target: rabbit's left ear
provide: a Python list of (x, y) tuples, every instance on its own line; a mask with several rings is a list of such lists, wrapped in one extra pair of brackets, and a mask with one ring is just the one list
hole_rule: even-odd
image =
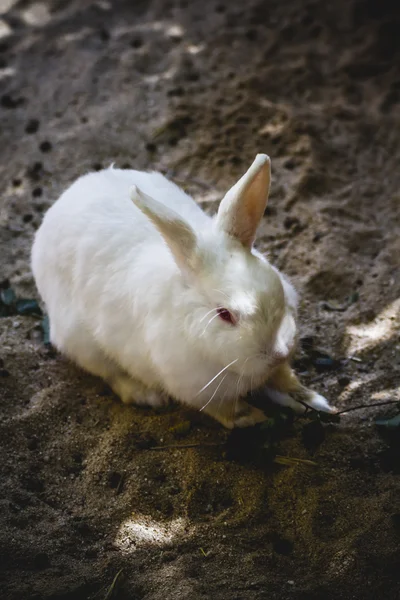
[(251, 248), (255, 239), (257, 229), (266, 208), (269, 193), (271, 173), (269, 156), (262, 154), (258, 154), (250, 168), (227, 193), (220, 203), (216, 221), (218, 227), (241, 242), (246, 247)]
[(134, 204), (145, 214), (160, 233), (171, 252), (178, 266), (185, 271), (192, 270), (196, 254), (197, 244), (196, 236), (193, 230), (176, 212), (157, 201), (140, 190), (136, 185), (131, 188), (131, 198)]

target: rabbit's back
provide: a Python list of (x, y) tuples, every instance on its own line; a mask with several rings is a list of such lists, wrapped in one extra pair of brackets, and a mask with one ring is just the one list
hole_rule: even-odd
[(144, 215), (131, 201), (130, 190), (134, 184), (146, 194), (171, 208), (188, 222), (196, 229), (205, 227), (209, 224), (210, 220), (190, 196), (160, 173), (131, 170), (123, 170), (112, 168), (95, 173), (90, 173), (81, 177), (65, 191), (59, 199), (50, 209), (46, 215), (43, 224), (50, 220), (53, 227), (61, 224), (65, 232), (67, 227), (74, 231), (84, 224), (86, 232), (91, 223), (98, 227), (103, 227), (110, 231), (116, 226), (124, 228), (131, 228), (131, 233), (135, 234), (134, 225), (139, 225), (137, 233), (140, 238), (142, 230), (147, 236), (151, 231), (155, 238), (159, 239), (159, 234)]
[[(61, 204), (65, 201), (70, 210), (84, 210), (90, 206), (90, 210), (95, 209), (99, 216), (104, 214), (113, 219), (123, 220), (130, 223), (141, 219), (141, 223), (150, 223), (142, 212), (133, 205), (130, 196), (130, 189), (135, 185), (144, 193), (172, 209), (185, 220), (195, 229), (203, 228), (209, 224), (210, 220), (191, 197), (175, 184), (158, 172), (146, 172), (134, 170), (123, 170), (111, 168), (95, 173), (91, 173), (80, 178), (64, 193), (57, 204)], [(153, 225), (150, 230), (155, 231)]]
[(133, 264), (140, 248), (146, 244), (150, 250), (157, 247), (161, 251), (160, 260), (164, 259), (173, 264), (168, 252), (163, 252), (164, 244), (158, 231), (133, 203), (130, 197), (130, 191), (133, 185), (137, 185), (142, 191), (173, 209), (197, 229), (206, 227), (210, 220), (190, 197), (161, 174), (111, 168), (100, 172), (88, 174), (80, 178), (67, 190), (62, 195), (48, 211), (37, 233), (32, 252), (32, 266), (35, 277), (40, 286), (42, 272), (49, 273), (52, 266), (60, 274), (69, 272), (74, 281), (80, 285), (90, 272), (93, 277), (93, 269), (107, 265), (113, 270), (111, 265), (129, 262)]
[(32, 251), (32, 269), (39, 292), (46, 305), (52, 327), (52, 342), (64, 336), (66, 332), (76, 329), (78, 324), (109, 339), (110, 329), (119, 330), (123, 329), (120, 322), (129, 317), (136, 325), (143, 321), (144, 302), (159, 301), (159, 288), (179, 271), (159, 232), (133, 203), (130, 196), (131, 186), (136, 185), (198, 226), (209, 223), (209, 219), (189, 196), (160, 174), (128, 170), (108, 169), (81, 177), (62, 195), (48, 211), (36, 235)]

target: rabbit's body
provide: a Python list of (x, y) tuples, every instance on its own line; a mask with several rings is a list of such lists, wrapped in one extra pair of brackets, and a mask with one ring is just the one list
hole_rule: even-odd
[[(263, 414), (240, 399), (249, 391), (267, 381), (283, 361), (279, 352), (289, 355), (294, 344), (296, 300), (294, 289), (268, 262), (252, 249), (244, 253), (242, 244), (217, 228), (215, 219), (208, 217), (190, 197), (160, 174), (111, 168), (79, 178), (49, 210), (36, 236), (32, 252), (32, 267), (37, 286), (48, 310), (52, 343), (84, 369), (105, 379), (124, 401), (156, 405), (166, 401), (169, 396), (198, 409), (203, 408), (227, 426), (252, 424), (263, 419)], [(250, 318), (259, 311), (264, 287), (269, 289), (268, 324), (258, 323), (258, 333), (244, 329), (235, 349), (234, 325), (217, 318), (228, 297), (231, 307)], [(258, 348), (264, 336), (275, 338), (264, 345), (269, 358), (258, 356)], [(286, 332), (279, 342), (279, 330)], [(288, 396), (285, 403), (294, 402)]]

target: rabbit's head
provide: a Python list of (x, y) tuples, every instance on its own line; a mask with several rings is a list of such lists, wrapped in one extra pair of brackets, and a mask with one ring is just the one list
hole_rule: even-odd
[(144, 194), (137, 188), (132, 189), (132, 199), (158, 229), (170, 250), (181, 273), (184, 284), (180, 306), (182, 323), (190, 343), (185, 352), (190, 353), (192, 347), (201, 352), (205, 359), (240, 375), (254, 378), (254, 385), (266, 380), (272, 369), (289, 358), (294, 346), (296, 334), (296, 315), (297, 295), (289, 281), (260, 254), (253, 247), (257, 229), (266, 208), (270, 183), (270, 161), (268, 156), (260, 154), (245, 174), (228, 192), (220, 203), (219, 210), (210, 227), (196, 231), (174, 211)]

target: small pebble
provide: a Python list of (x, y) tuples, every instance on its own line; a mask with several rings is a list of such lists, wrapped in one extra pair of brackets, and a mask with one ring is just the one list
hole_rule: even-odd
[(351, 382), (351, 378), (345, 375), (343, 375), (338, 377), (338, 383), (341, 387), (345, 387)]
[(39, 120), (35, 119), (30, 119), (32, 120), (29, 120), (25, 128), (25, 132), (29, 134), (33, 134), (37, 132), (39, 128), (40, 122), (39, 124)]
[(52, 147), (51, 143), (48, 141), (43, 141), (40, 145), (39, 147), (41, 151), (41, 152), (46, 153), (51, 151)]

